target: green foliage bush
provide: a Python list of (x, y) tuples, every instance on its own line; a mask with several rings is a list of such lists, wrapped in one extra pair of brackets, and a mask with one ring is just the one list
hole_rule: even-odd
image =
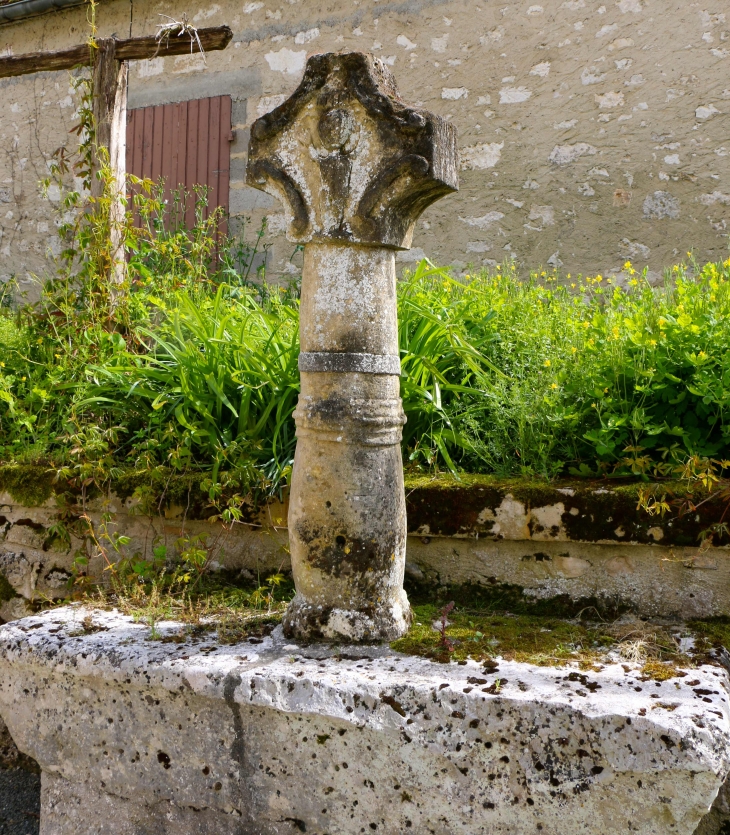
[[(101, 166), (102, 196), (84, 199), (79, 192), (66, 192), (63, 208), (74, 220), (60, 227), (65, 246), (57, 275), (43, 283), (40, 301), (17, 308), (8, 304), (8, 287), (0, 302), (0, 463), (36, 462), (83, 486), (108, 480), (124, 468), (147, 472), (162, 467), (207, 473), (214, 495), (222, 483), (271, 492), (287, 483), (295, 444), (292, 414), (298, 394), (298, 285), (278, 287), (252, 268), (263, 245), (265, 224), (251, 244), (222, 237), (220, 212), (208, 212), (204, 193), (177, 196), (168, 206), (161, 185), (132, 178), (134, 201), (116, 229), (109, 217), (115, 186), (107, 167)], [(398, 284), (403, 403), (407, 418), (403, 445), (407, 467), (418, 470), (448, 469), (494, 474), (670, 477), (692, 462), (692, 472), (724, 466), (730, 444), (730, 262), (700, 266), (691, 260), (671, 269), (662, 287), (654, 287), (627, 262), (619, 284), (598, 275), (559, 281), (556, 274), (537, 273), (519, 281), (513, 264), (459, 278), (424, 261)], [(114, 231), (128, 255), (123, 285), (109, 281)], [(189, 199), (196, 200), (195, 223), (190, 230), (174, 222)], [(62, 159), (57, 174), (69, 171)]]
[[(724, 264), (677, 266), (663, 287), (653, 288), (627, 264), (623, 287), (597, 276), (559, 285), (554, 275), (534, 275), (527, 281), (517, 280), (511, 267), (458, 279), (425, 261), (399, 284), (400, 340), (405, 414), (404, 453), (408, 466), (503, 474), (668, 476), (690, 456), (708, 459), (728, 457), (730, 372), (730, 260)], [(13, 312), (6, 307), (0, 322), (0, 453), (3, 461), (38, 460), (87, 480), (126, 466), (142, 469), (160, 466), (211, 471), (214, 482), (232, 472), (247, 485), (275, 489), (288, 477), (295, 441), (292, 414), (298, 392), (298, 295), (295, 287), (277, 288), (243, 279), (227, 256), (213, 264), (210, 228), (216, 219), (202, 220), (191, 230), (165, 231), (164, 224), (149, 224), (129, 265), (128, 299), (114, 311), (99, 300), (79, 275), (47, 285), (39, 304)]]
[[(627, 262), (621, 286), (599, 275), (559, 284), (555, 275), (533, 274), (527, 282), (516, 281), (512, 268), (470, 276), (464, 281), (451, 280), (439, 270), (401, 294), (401, 307), (414, 290), (420, 307), (431, 311), (448, 330), (478, 353), (482, 362), (467, 375), (451, 374), (450, 381), (461, 389), (437, 392), (448, 431), (442, 435), (462, 466), (477, 472), (540, 474), (549, 478), (567, 472), (577, 475), (671, 475), (690, 457), (709, 459), (727, 458), (730, 441), (730, 350), (730, 259), (723, 264), (675, 265), (662, 287), (655, 288)], [(404, 340), (408, 339), (408, 316), (404, 316)], [(458, 366), (467, 369), (466, 358)]]

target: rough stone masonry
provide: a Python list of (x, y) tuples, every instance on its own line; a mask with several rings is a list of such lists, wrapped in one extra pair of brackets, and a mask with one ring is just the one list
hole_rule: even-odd
[(295, 415), (298, 440), (293, 470), (288, 523), (293, 571), (297, 592), (285, 616), (284, 629), (292, 637), (365, 641), (392, 640), (406, 632), (411, 615), (403, 584), (406, 538), (405, 498), (400, 443), (404, 417), (399, 390), (400, 365), (397, 322), (395, 252), (410, 246), (416, 220), (431, 203), (458, 188), (456, 132), (453, 126), (432, 114), (405, 106), (399, 97), (394, 78), (381, 60), (362, 53), (327, 54), (310, 57), (302, 81), (291, 98), (253, 124), (248, 159), (248, 183), (281, 199), (287, 214), (289, 240), (304, 245), (300, 331), (301, 392)]
[[(164, 10), (153, 0), (102, 0), (95, 13), (100, 37), (133, 37), (155, 33), (161, 11), (180, 20), (184, 12), (196, 26), (230, 25), (235, 35), (224, 53), (162, 57), (129, 66), (129, 108), (228, 94), (233, 97), (230, 209), (234, 218), (252, 217), (252, 229), (265, 214), (269, 219), (269, 275), (300, 271), (300, 256), (284, 238), (284, 217), (276, 200), (246, 185), (245, 174), (249, 130), (254, 121), (289, 97), (300, 80), (309, 53), (345, 50), (370, 51), (386, 62), (410, 100), (455, 124), (462, 147), (459, 194), (428, 209), (417, 223), (412, 250), (399, 253), (399, 267), (424, 255), (464, 271), (514, 257), (521, 269), (563, 264), (564, 272), (611, 275), (629, 258), (657, 276), (693, 247), (699, 259), (726, 259), (730, 212), (730, 17), (727, 0), (533, 0), (523, 3), (485, 3), (472, 0), (297, 0), (196, 0), (167, 0)], [(60, 193), (54, 188), (43, 199), (36, 184), (47, 175), (47, 161), (60, 144), (70, 146), (77, 99), (65, 71), (0, 80), (0, 280), (14, 273), (26, 289), (33, 288), (28, 276), (48, 269), (47, 253), (61, 251), (55, 227), (63, 211)], [(84, 40), (87, 10), (82, 6), (0, 27), (0, 52), (18, 54), (43, 49), (62, 49)]]

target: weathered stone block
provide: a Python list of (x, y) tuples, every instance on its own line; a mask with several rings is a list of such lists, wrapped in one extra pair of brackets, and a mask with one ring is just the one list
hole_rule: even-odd
[(48, 835), (222, 833), (353, 835), (360, 832), (516, 835), (524, 833), (690, 835), (712, 803), (730, 767), (730, 715), (725, 671), (706, 666), (665, 682), (646, 681), (632, 666), (610, 665), (593, 672), (501, 661), (487, 672), (475, 663), (442, 665), (399, 655), (386, 648), (301, 646), (287, 643), (279, 632), (256, 642), (220, 647), (212, 632), (177, 643), (163, 639), (180, 635), (180, 624), (159, 625), (163, 641), (149, 641), (149, 628), (118, 614), (67, 607), (7, 625), (0, 630), (0, 710), (20, 748), (38, 761), (44, 773), (41, 833)]
[(381, 58), (358, 52), (316, 54), (308, 59), (301, 84), (287, 100), (252, 124), (248, 161), (248, 184), (278, 197), (284, 205), (288, 223), (287, 237), (293, 242), (306, 243), (314, 240), (409, 249), (416, 220), (429, 205), (458, 189), (458, 158), (455, 127), (430, 112), (407, 106), (400, 97), (394, 77)]

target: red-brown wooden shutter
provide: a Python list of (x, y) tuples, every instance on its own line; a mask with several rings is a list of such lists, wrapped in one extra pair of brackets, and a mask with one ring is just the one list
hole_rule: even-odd
[[(165, 198), (170, 200), (175, 189), (181, 186), (190, 193), (196, 184), (207, 186), (209, 211), (218, 206), (223, 207), (227, 215), (229, 204), (229, 183), (231, 127), (231, 97), (221, 96), (135, 109), (128, 112), (126, 165), (129, 173), (156, 181), (161, 177), (165, 179)], [(194, 199), (187, 199), (185, 224), (189, 229), (194, 223)]]

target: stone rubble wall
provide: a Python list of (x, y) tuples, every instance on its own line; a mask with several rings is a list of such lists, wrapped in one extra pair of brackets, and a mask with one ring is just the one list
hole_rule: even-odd
[[(631, 609), (639, 615), (684, 618), (730, 615), (730, 544), (724, 538), (707, 548), (699, 548), (699, 533), (723, 513), (720, 501), (708, 501), (693, 515), (661, 519), (636, 511), (636, 487), (608, 487), (576, 482), (540, 487), (523, 482), (499, 482), (493, 479), (423, 480), (407, 486), (408, 543), (406, 572), (409, 582), (429, 586), (472, 583), (517, 590), (534, 599), (560, 598)], [(83, 508), (59, 504), (55, 494), (31, 506), (20, 505), (9, 492), (0, 493), (0, 618), (7, 621), (27, 614), (32, 601), (43, 597), (62, 598), (68, 595), (79, 555), (91, 557), (83, 570), (92, 581), (105, 581), (107, 560), (115, 557), (110, 547), (105, 558), (89, 539), (80, 538), (72, 519), (86, 513), (93, 525), (98, 542), (105, 546), (104, 532), (127, 535), (131, 542), (121, 550), (124, 557), (139, 554), (150, 558), (155, 547), (165, 544), (173, 555), (179, 537), (206, 536), (214, 569), (226, 569), (252, 579), (274, 571), (290, 569), (286, 524), (287, 500), (245, 510), (244, 521), (226, 533), (219, 522), (211, 523), (203, 504), (162, 505), (158, 515), (144, 515), (134, 496), (95, 498)], [(71, 541), (67, 544), (55, 534), (62, 516)]]
[[(651, 269), (653, 278), (692, 248), (700, 260), (726, 258), (730, 213), (730, 147), (727, 128), (730, 109), (730, 13), (724, 0), (605, 0), (556, 0), (506, 5), (450, 0), (328, 2), (263, 0), (241, 4), (228, 0), (190, 5), (179, 0), (162, 5), (144, 0), (103, 0), (96, 12), (100, 37), (153, 34), (163, 12), (179, 19), (185, 11), (196, 26), (230, 25), (235, 34), (231, 46), (204, 59), (194, 54), (135, 63), (130, 69), (130, 108), (229, 93), (233, 99), (230, 208), (234, 220), (250, 217), (255, 225), (266, 213), (275, 244), (268, 257), (272, 274), (296, 273), (301, 266), (283, 236), (285, 218), (279, 202), (244, 185), (250, 124), (290, 96), (299, 82), (309, 53), (345, 50), (370, 51), (384, 59), (396, 75), (404, 99), (452, 121), (460, 133), (461, 192), (426, 211), (418, 225), (412, 250), (401, 254), (402, 267), (426, 255), (464, 270), (515, 258), (521, 267), (558, 266), (573, 274), (619, 273), (626, 258)], [(62, 213), (56, 188), (42, 199), (37, 182), (47, 175), (50, 155), (69, 142), (77, 104), (66, 72), (0, 79), (0, 279), (16, 274), (25, 290), (32, 290), (31, 273), (42, 273), (60, 249), (55, 230)], [(86, 8), (77, 8), (0, 27), (0, 54), (59, 49), (82, 42), (87, 37)]]

